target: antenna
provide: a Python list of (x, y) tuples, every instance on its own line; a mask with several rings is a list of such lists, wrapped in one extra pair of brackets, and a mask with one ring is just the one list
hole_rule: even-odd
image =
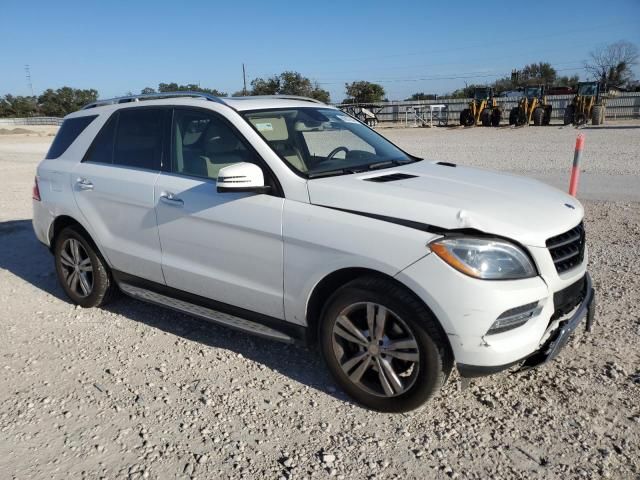
[(24, 68), (26, 76), (27, 85), (30, 90), (32, 98), (34, 96), (34, 92), (33, 87), (30, 70), (30, 65), (26, 64)]

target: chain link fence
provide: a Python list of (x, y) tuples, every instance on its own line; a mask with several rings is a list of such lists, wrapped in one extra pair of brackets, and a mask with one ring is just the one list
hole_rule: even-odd
[[(415, 119), (415, 110), (422, 112), (428, 110), (427, 105), (446, 105), (448, 122), (456, 125), (459, 121), (461, 111), (466, 108), (471, 99), (466, 99), (443, 99), (419, 101), (400, 101), (382, 102), (367, 105), (367, 107), (374, 105), (377, 117), (379, 122), (392, 122), (413, 124)], [(607, 99), (606, 114), (606, 119), (625, 119), (640, 118), (640, 93), (621, 93), (618, 97)], [(546, 97), (552, 106), (552, 120), (563, 120), (564, 110), (571, 102), (573, 95), (557, 95)], [(507, 121), (511, 109), (518, 105), (520, 97), (500, 97), (496, 100), (503, 110), (502, 118), (503, 122)]]
[(45, 125), (49, 125), (58, 126), (62, 124), (63, 119), (58, 117), (28, 117), (24, 118), (0, 118), (0, 126), (26, 126)]

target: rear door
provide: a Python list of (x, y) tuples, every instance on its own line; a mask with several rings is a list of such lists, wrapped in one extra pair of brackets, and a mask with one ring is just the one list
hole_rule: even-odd
[(84, 160), (76, 168), (72, 179), (75, 198), (98, 243), (114, 269), (160, 283), (164, 283), (161, 265), (161, 252), (155, 213), (154, 185), (159, 175), (165, 151), (164, 133), (170, 114), (170, 108), (146, 107), (133, 107), (116, 111), (97, 135)]

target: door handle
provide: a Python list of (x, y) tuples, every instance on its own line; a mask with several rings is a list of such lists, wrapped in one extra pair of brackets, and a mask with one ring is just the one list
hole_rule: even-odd
[(93, 183), (88, 180), (89, 179), (83, 178), (79, 178), (76, 180), (76, 184), (80, 190), (92, 190), (94, 187)]
[(177, 197), (172, 193), (166, 192), (162, 192), (160, 196), (160, 201), (168, 205), (170, 205), (176, 207), (180, 207), (184, 205), (184, 201), (181, 199)]

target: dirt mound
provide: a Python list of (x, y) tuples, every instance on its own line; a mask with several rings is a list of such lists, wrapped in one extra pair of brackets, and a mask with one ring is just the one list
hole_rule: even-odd
[(0, 135), (19, 134), (30, 134), (37, 133), (35, 131), (23, 128), (15, 128), (11, 130), (4, 128), (0, 128)]

